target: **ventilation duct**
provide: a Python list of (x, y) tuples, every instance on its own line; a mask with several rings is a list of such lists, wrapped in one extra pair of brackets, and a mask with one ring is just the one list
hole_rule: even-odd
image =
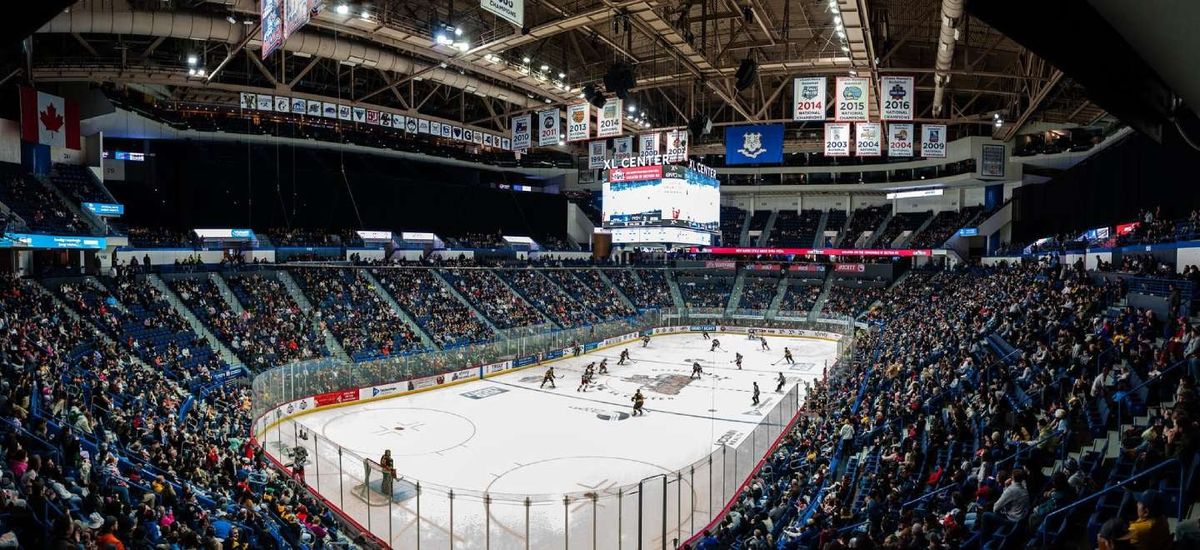
[(940, 116), (942, 111), (944, 91), (945, 86), (949, 83), (952, 64), (957, 38), (957, 26), (963, 10), (963, 0), (942, 0), (940, 29), (935, 66), (935, 81), (932, 111), (933, 116)]

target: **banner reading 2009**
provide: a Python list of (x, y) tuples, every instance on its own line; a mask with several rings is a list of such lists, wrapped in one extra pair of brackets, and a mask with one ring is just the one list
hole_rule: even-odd
[(590, 104), (586, 103), (570, 105), (567, 110), (567, 142), (579, 141), (588, 139), (590, 132)]
[(922, 126), (921, 157), (946, 157), (946, 125), (931, 125), (927, 124)]

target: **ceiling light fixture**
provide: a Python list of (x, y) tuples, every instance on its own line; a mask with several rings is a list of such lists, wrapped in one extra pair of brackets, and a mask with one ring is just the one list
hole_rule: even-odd
[(528, 64), (532, 61), (531, 60), (528, 56), (526, 56), (522, 58), (522, 62), (526, 64)]
[(337, 14), (342, 15), (346, 15), (349, 13), (350, 9), (348, 5), (343, 3), (337, 6), (335, 10)]

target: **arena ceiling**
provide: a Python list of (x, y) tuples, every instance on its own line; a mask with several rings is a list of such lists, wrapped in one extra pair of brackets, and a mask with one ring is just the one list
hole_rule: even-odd
[[(679, 127), (701, 114), (717, 125), (790, 120), (791, 80), (802, 75), (916, 76), (918, 122), (945, 122), (962, 135), (990, 135), (1006, 139), (1027, 122), (1087, 125), (1106, 115), (1087, 98), (1082, 88), (1049, 63), (964, 11), (960, 0), (525, 0), (525, 30), (514, 27), (469, 1), (352, 0), (341, 14), (341, 0), (325, 0), (318, 15), (274, 54), (262, 60), (256, 0), (82, 0), (51, 19), (32, 36), (32, 52), (23, 68), (36, 83), (91, 82), (149, 93), (163, 99), (236, 105), (238, 91), (249, 90), (338, 98), (459, 121), (505, 132), (509, 115), (578, 101), (583, 84), (600, 85), (613, 63), (632, 64), (637, 82), (629, 97), (653, 127)], [(734, 75), (744, 58), (757, 62), (757, 75), (746, 89), (737, 90)], [(434, 39), (445, 23), (461, 29), (466, 45), (438, 45)], [(204, 76), (189, 75), (187, 57), (198, 56)], [(996, 113), (1006, 121), (999, 129), (992, 125)]]

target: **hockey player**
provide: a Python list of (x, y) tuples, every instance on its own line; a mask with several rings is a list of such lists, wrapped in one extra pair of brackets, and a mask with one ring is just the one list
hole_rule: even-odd
[(760, 337), (761, 350), (766, 351), (770, 351), (770, 350), (769, 346), (765, 337)]
[(617, 365), (623, 365), (630, 359), (630, 355), (628, 349), (623, 349), (621, 353)]
[(758, 338), (757, 330), (755, 329), (748, 329), (747, 331), (748, 339), (751, 340), (757, 340)]
[(574, 343), (572, 351), (574, 357), (578, 357), (581, 354), (582, 350), (582, 345), (581, 347), (578, 343)]
[(581, 391), (586, 392), (587, 387), (591, 382), (591, 369), (586, 369), (581, 375), (581, 379), (579, 387), (578, 386), (577, 391)]
[(632, 415), (635, 416), (644, 415), (643, 407), (645, 399), (644, 395), (641, 392), (639, 388), (635, 393), (631, 400), (633, 401), (633, 411)]
[(700, 379), (703, 373), (702, 368), (699, 362), (694, 362), (692, 368), (692, 372), (689, 378), (693, 378)]
[(721, 348), (720, 342), (719, 340), (715, 338), (711, 340), (710, 352), (714, 351)]
[(550, 383), (552, 388), (556, 388), (555, 381), (556, 377), (553, 366), (550, 366), (544, 375), (540, 388), (544, 388), (544, 387), (548, 381)]
[(598, 374), (608, 374), (607, 362), (607, 358), (603, 358), (600, 363), (598, 369)]
[(784, 350), (784, 360), (790, 365), (794, 365), (795, 363), (791, 352), (789, 348), (785, 347)]
[(780, 372), (777, 380), (778, 382), (775, 393), (781, 393), (782, 389), (786, 382), (786, 379), (783, 373), (784, 372)]
[(708, 340), (712, 338), (710, 336), (706, 329), (702, 329), (702, 336), (704, 340)]
[(642, 336), (642, 342), (643, 348), (647, 347), (650, 341), (650, 336), (649, 334)]
[(396, 475), (395, 465), (390, 449), (386, 449), (378, 462), (384, 471), (384, 475), (382, 485), (383, 492), (388, 495), (392, 494), (393, 483)]
[(759, 404), (760, 390), (758, 385), (756, 381), (753, 382), (753, 386), (752, 405), (758, 406)]
[(743, 368), (742, 367), (743, 356), (739, 352), (735, 352), (735, 359), (734, 361), (739, 371)]

